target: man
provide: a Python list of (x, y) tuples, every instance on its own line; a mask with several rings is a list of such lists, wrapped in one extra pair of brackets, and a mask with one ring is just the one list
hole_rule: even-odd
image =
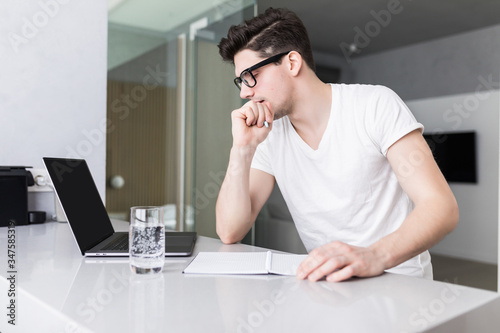
[(265, 13), (239, 26), (233, 26), (219, 44), (220, 53), (224, 60), (234, 62), (236, 76), (235, 83), (240, 89), (240, 96), (250, 101), (231, 113), (233, 142), (228, 168), (216, 205), (217, 232), (224, 243), (233, 243), (241, 240), (250, 229), (277, 181), (309, 255), (297, 269), (297, 278), (316, 281), (325, 277), (327, 281), (339, 281), (351, 278), (375, 276), (387, 271), (432, 279), (432, 268), (427, 250), (455, 228), (458, 222), (458, 209), (454, 196), (436, 164), (431, 152), (422, 135), (423, 128), (396, 94), (386, 87), (366, 85), (325, 84), (316, 77), (309, 39), (305, 27), (295, 14), (285, 9), (268, 9)]

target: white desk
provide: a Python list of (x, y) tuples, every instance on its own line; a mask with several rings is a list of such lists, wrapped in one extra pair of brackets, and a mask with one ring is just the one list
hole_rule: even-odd
[[(181, 273), (191, 258), (167, 259), (163, 272), (156, 276), (138, 276), (131, 273), (126, 259), (104, 259), (100, 261), (82, 258), (66, 223), (52, 223), (16, 227), (17, 274), (16, 295), (16, 326), (9, 325), (6, 306), (9, 301), (7, 294), (9, 286), (7, 268), (7, 228), (0, 228), (0, 309), (0, 332), (135, 332), (385, 332), (411, 332), (427, 330), (434, 332), (490, 332), (500, 330), (500, 299), (497, 293), (482, 290), (391, 274), (367, 279), (355, 279), (340, 283), (298, 281), (293, 277), (271, 276), (194, 276)], [(218, 240), (199, 236), (195, 251), (261, 251), (264, 249), (243, 245), (224, 245)], [(126, 223), (114, 222), (115, 230), (127, 230)]]

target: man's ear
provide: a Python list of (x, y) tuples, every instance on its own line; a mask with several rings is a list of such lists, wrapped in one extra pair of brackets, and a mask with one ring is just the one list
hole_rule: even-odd
[(299, 73), (303, 65), (303, 59), (301, 55), (296, 51), (292, 51), (287, 55), (288, 63), (287, 61), (288, 68), (293, 76), (297, 76)]

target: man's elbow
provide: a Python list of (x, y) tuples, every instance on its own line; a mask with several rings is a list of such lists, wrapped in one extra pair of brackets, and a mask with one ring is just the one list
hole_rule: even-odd
[(223, 244), (227, 245), (234, 244), (238, 242), (239, 241), (234, 238), (228, 238), (219, 236)]
[(227, 244), (233, 244), (238, 242), (242, 240), (240, 239), (233, 234), (221, 232), (217, 230), (217, 233), (222, 243)]
[(452, 201), (451, 199), (448, 205), (448, 206), (446, 222), (447, 222), (447, 233), (449, 233), (453, 231), (457, 226), (459, 221), (459, 207), (454, 197)]
[(224, 244), (233, 244), (238, 242), (242, 240), (241, 239), (237, 237), (237, 235), (226, 228), (222, 227), (220, 223), (216, 223), (216, 232), (220, 239)]

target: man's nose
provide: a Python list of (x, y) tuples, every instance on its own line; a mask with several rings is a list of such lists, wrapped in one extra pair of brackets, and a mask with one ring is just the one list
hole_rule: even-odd
[(247, 86), (244, 84), (242, 84), (241, 87), (240, 93), (240, 97), (243, 99), (249, 99), (254, 96), (254, 92), (253, 88), (251, 88)]

